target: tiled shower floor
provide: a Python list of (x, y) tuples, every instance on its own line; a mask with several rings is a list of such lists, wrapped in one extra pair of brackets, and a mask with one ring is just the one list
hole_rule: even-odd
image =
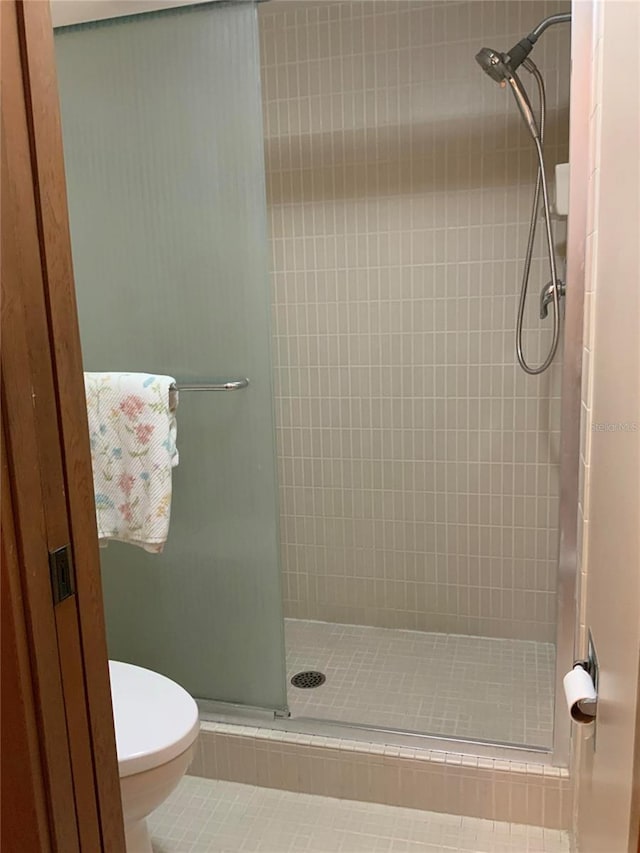
[(390, 853), (511, 853), (569, 853), (567, 832), (367, 803), (348, 801), (186, 776), (164, 804), (149, 817), (154, 853), (273, 853), (373, 853), (378, 850)]
[(314, 689), (301, 689), (288, 685), (289, 706), (293, 717), (305, 717), (378, 726), (425, 733), (549, 748), (552, 742), (554, 646), (546, 643), (408, 631), (287, 619), (285, 628), (288, 681), (297, 672), (308, 669), (321, 670), (327, 677), (325, 684)]

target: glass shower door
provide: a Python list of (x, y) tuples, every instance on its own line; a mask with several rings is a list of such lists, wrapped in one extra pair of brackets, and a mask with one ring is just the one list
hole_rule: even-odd
[(57, 30), (56, 42), (76, 286), (86, 369), (166, 373), (189, 382), (250, 378), (249, 388), (232, 392), (182, 393), (178, 411), (179, 468), (175, 469), (171, 532), (163, 555), (151, 555), (132, 546), (112, 543), (101, 553), (110, 657), (146, 666), (172, 677), (197, 697), (278, 709), (286, 707), (282, 605), (278, 548), (277, 501), (271, 380), (266, 214), (257, 19), (255, 4), (219, 5), (214, 3)]

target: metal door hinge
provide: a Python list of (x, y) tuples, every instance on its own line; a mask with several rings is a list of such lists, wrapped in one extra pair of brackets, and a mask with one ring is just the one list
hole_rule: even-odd
[(49, 559), (52, 590), (54, 605), (56, 605), (75, 593), (75, 589), (74, 574), (71, 553), (69, 544), (49, 552)]

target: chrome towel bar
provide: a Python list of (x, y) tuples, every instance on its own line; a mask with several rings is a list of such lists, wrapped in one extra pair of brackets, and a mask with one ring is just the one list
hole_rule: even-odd
[(174, 389), (180, 391), (234, 391), (246, 388), (249, 384), (249, 378), (242, 378), (244, 379), (233, 380), (217, 383), (177, 383)]
[(244, 379), (232, 380), (216, 383), (175, 383), (170, 386), (169, 395), (169, 409), (174, 412), (177, 406), (176, 392), (209, 391), (236, 391), (249, 387), (249, 378), (242, 378)]

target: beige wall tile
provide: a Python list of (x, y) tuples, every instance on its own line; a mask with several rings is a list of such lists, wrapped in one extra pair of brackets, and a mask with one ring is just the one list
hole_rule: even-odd
[[(535, 169), (532, 146), (511, 98), (477, 69), (473, 57), (481, 45), (508, 46), (550, 11), (544, 2), (504, 2), (497, 17), (492, 2), (408, 3), (354, 2), (261, 5), (260, 12), (269, 215), (271, 227), (274, 354), (285, 606), (286, 616), (394, 627), (549, 640), (554, 638), (559, 425), (559, 363), (542, 378), (526, 377), (515, 364), (514, 323)], [(569, 52), (568, 28), (549, 31), (537, 55), (549, 89), (548, 163), (567, 159)], [(531, 360), (540, 359), (549, 343), (549, 325), (539, 324), (536, 295), (548, 277), (541, 244), (534, 260), (525, 339)]]

